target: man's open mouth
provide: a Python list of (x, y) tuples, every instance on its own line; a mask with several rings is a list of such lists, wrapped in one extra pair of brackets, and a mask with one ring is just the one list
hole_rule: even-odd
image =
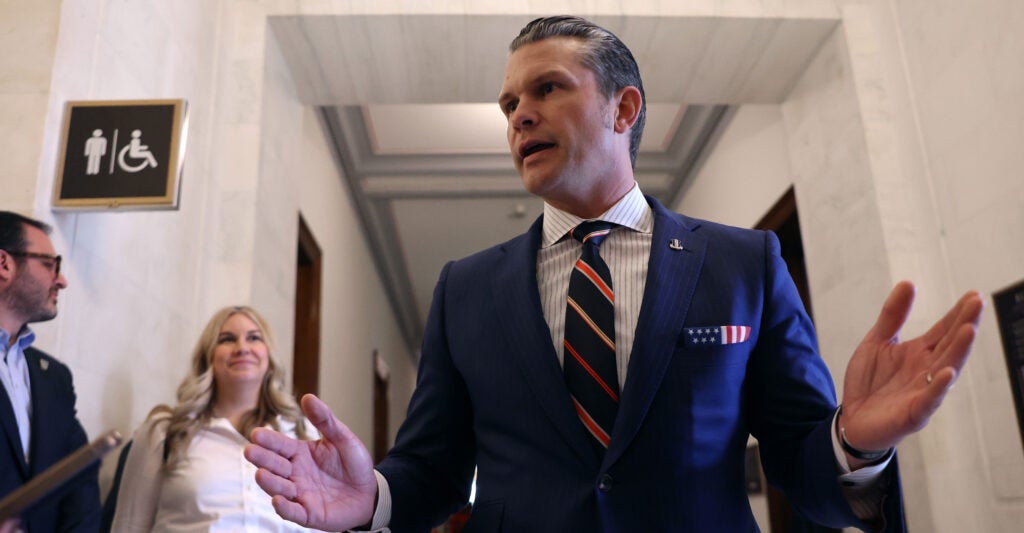
[(553, 143), (531, 143), (524, 148), (521, 152), (521, 157), (525, 159), (527, 157), (537, 152), (551, 148), (555, 146)]

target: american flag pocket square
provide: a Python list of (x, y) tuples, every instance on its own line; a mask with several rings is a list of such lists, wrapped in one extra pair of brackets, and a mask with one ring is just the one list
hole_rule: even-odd
[(684, 328), (686, 346), (720, 346), (745, 342), (749, 338), (751, 330), (751, 326), (722, 325), (724, 326), (712, 326), (690, 327)]

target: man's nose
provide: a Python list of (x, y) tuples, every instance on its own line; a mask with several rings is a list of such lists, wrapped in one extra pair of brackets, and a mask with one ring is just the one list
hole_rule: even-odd
[(58, 274), (57, 277), (56, 282), (56, 286), (60, 289), (64, 289), (68, 286), (68, 282), (66, 278), (65, 278), (63, 274)]
[(520, 128), (529, 127), (535, 125), (537, 118), (534, 108), (528, 102), (520, 102), (510, 117), (511, 122), (515, 128)]

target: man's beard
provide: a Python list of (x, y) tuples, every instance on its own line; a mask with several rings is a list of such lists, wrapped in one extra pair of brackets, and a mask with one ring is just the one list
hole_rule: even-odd
[[(51, 288), (40, 283), (26, 274), (18, 273), (7, 291), (0, 296), (0, 301), (7, 310), (16, 316), (24, 317), (25, 324), (52, 320), (56, 315), (56, 308), (50, 308), (49, 304)], [(15, 336), (18, 332), (8, 332)]]

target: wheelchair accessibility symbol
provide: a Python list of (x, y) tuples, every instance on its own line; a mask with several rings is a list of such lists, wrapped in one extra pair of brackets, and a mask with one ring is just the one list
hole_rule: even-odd
[[(118, 157), (118, 164), (124, 172), (134, 173), (142, 170), (149, 166), (156, 168), (157, 162), (154, 156), (150, 153), (147, 145), (142, 144), (141, 139), (142, 131), (137, 129), (132, 131), (131, 136), (131, 141), (124, 147), (120, 151)], [(135, 160), (142, 160), (134, 164), (126, 163), (126, 154)]]

